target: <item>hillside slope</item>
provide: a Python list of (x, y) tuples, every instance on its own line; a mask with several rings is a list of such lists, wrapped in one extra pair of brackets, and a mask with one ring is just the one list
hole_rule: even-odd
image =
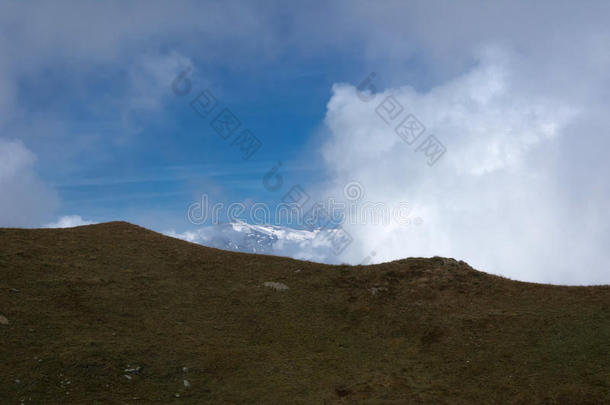
[[(450, 258), (408, 259), (375, 266), (331, 266), (277, 257), (226, 252), (176, 240), (127, 223), (118, 222), (68, 229), (0, 229), (0, 312), (9, 322), (0, 326), (0, 397), (2, 404), (123, 404), (127, 403), (258, 404), (492, 404), (496, 403), (593, 404), (610, 403), (610, 287), (563, 287), (516, 282), (480, 272)], [(278, 290), (263, 285), (266, 281), (284, 283), (290, 289)]]

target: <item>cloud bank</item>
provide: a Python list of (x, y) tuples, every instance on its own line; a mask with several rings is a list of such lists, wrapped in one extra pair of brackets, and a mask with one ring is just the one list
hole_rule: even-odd
[[(371, 251), (376, 251), (375, 262), (382, 262), (412, 256), (447, 256), (465, 260), (479, 269), (521, 280), (573, 284), (607, 282), (610, 254), (607, 249), (609, 216), (604, 211), (609, 195), (582, 195), (582, 190), (567, 187), (562, 171), (563, 159), (574, 138), (582, 136), (583, 104), (570, 99), (547, 94), (528, 87), (518, 57), (501, 47), (486, 47), (478, 53), (477, 63), (470, 71), (426, 92), (419, 92), (408, 86), (388, 89), (376, 95), (373, 101), (365, 101), (354, 85), (335, 84), (326, 114), (327, 138), (321, 150), (331, 181), (325, 192), (339, 196), (344, 185), (355, 178), (365, 187), (367, 200), (381, 201), (389, 205), (407, 201), (412, 205), (412, 215), (423, 218), (423, 227), (369, 224), (352, 226), (346, 221), (345, 227), (354, 236), (354, 244), (342, 255), (345, 261), (356, 264)], [(399, 137), (394, 129), (407, 114), (412, 114), (445, 145), (447, 151), (433, 166), (428, 165), (425, 155)], [(388, 125), (377, 113), (377, 107), (392, 95), (404, 108), (404, 112)]]

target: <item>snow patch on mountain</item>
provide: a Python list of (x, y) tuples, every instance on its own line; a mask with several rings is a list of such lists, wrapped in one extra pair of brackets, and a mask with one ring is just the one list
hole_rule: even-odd
[(250, 224), (240, 221), (229, 223), (204, 226), (196, 229), (178, 233), (173, 230), (162, 232), (168, 236), (211, 247), (227, 250), (251, 253), (268, 254), (291, 257), (297, 259), (328, 263), (337, 263), (338, 259), (333, 252), (327, 237), (328, 233), (334, 232), (334, 229), (321, 229), (305, 230), (273, 225), (260, 225)]

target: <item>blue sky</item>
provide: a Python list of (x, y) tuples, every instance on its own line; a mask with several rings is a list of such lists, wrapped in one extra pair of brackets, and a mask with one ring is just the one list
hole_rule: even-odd
[[(381, 204), (389, 208), (405, 204), (421, 226), (345, 222), (354, 241), (339, 260), (357, 264), (374, 249), (376, 262), (411, 256), (445, 255), (468, 261), (477, 268), (523, 280), (578, 284), (608, 282), (610, 228), (608, 168), (608, 92), (610, 81), (608, 4), (594, 0), (581, 7), (569, 2), (402, 1), (258, 2), (185, 2), (60, 2), (54, 3), (7, 1), (0, 3), (0, 226), (42, 227), (65, 216), (79, 216), (85, 222), (126, 220), (160, 231), (188, 232), (195, 227), (186, 217), (188, 207), (205, 193), (213, 202), (276, 205), (291, 186), (299, 184), (316, 200), (347, 199), (345, 185), (356, 184), (363, 190), (362, 203)], [(211, 120), (226, 107), (262, 142), (262, 146), (248, 161), (210, 126)], [(425, 127), (425, 135), (412, 145), (396, 133), (397, 122), (383, 122), (378, 107), (390, 97), (400, 104), (400, 121), (410, 113)], [(194, 112), (189, 103), (206, 88), (220, 101), (214, 113), (205, 120)], [(433, 134), (447, 152), (435, 164), (428, 164), (419, 143)], [(279, 161), (284, 185), (279, 191), (266, 190), (261, 179)], [(173, 80), (186, 69), (193, 90), (181, 97), (172, 91)], [(374, 71), (375, 99), (363, 102), (357, 86)]]
[[(193, 44), (193, 37), (178, 38), (152, 38), (139, 43), (112, 62), (92, 63), (61, 59), (51, 60), (31, 73), (22, 75), (16, 84), (17, 104), (22, 107), (26, 127), (39, 120), (44, 127), (35, 129), (44, 133), (27, 146), (37, 155), (37, 165), (41, 179), (53, 187), (61, 203), (53, 215), (84, 213), (89, 220), (106, 221), (120, 218), (159, 227), (163, 224), (147, 218), (164, 210), (168, 222), (180, 228), (186, 206), (198, 194), (212, 188), (219, 201), (238, 201), (249, 199), (274, 203), (278, 197), (265, 191), (260, 178), (277, 162), (282, 162), (282, 172), (287, 182), (305, 185), (325, 180), (316, 148), (320, 140), (315, 137), (324, 119), (332, 85), (338, 82), (358, 82), (367, 73), (362, 55), (352, 49), (334, 48), (308, 56), (287, 47), (269, 60), (243, 59), (230, 53), (224, 58), (218, 58)], [(248, 162), (209, 126), (213, 116), (206, 120), (195, 114), (188, 104), (199, 91), (208, 88), (220, 101), (219, 108), (228, 107), (265, 145)], [(189, 76), (194, 89), (188, 96), (180, 97), (172, 93), (173, 75), (188, 67), (195, 72)], [(151, 71), (167, 63), (176, 65), (162, 77), (155, 77)]]
[[(255, 31), (252, 43), (242, 44), (222, 36), (209, 38), (201, 49), (197, 45), (197, 21), (189, 31), (183, 35), (164, 37), (154, 33), (132, 45), (116, 44), (117, 55), (109, 60), (96, 61), (94, 47), (75, 57), (70, 53), (71, 41), (63, 39), (63, 58), (45, 58), (37, 68), (18, 75), (15, 104), (20, 106), (26, 123), (16, 122), (17, 132), (41, 122), (35, 131), (43, 133), (26, 146), (37, 155), (37, 165), (41, 179), (53, 187), (60, 204), (50, 215), (59, 216), (80, 213), (93, 221), (125, 219), (157, 228), (169, 224), (180, 229), (189, 225), (184, 216), (185, 208), (198, 194), (212, 190), (218, 201), (240, 201), (248, 199), (274, 204), (279, 196), (265, 191), (260, 178), (279, 161), (286, 184), (301, 184), (309, 189), (326, 178), (318, 150), (321, 140), (319, 135), (334, 82), (359, 83), (368, 73), (371, 65), (361, 44), (355, 43), (345, 47), (324, 45), (310, 53), (284, 44), (265, 58), (259, 58)], [(211, 116), (207, 121), (195, 114), (188, 104), (203, 89), (208, 89), (241, 120), (242, 128), (249, 128), (264, 144), (254, 157), (245, 162), (229, 142), (219, 137), (210, 126)], [(184, 97), (174, 95), (171, 87), (174, 76), (186, 68), (191, 69), (192, 93)], [(416, 59), (408, 58), (400, 63), (409, 71), (414, 87), (425, 87), (429, 78)], [(375, 69), (377, 86), (389, 85), (391, 78), (383, 64)], [(289, 22), (280, 23), (278, 18), (269, 29), (276, 36), (289, 35)], [(225, 37), (231, 35), (231, 27), (222, 26)], [(155, 72), (171, 64), (170, 70)], [(29, 13), (43, 12), (32, 8)]]

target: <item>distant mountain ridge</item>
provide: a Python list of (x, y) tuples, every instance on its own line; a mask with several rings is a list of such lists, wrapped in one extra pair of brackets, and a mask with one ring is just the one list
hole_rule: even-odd
[(306, 259), (333, 263), (338, 261), (333, 253), (331, 247), (325, 240), (324, 235), (334, 231), (330, 229), (320, 229), (306, 230), (274, 225), (264, 225), (250, 224), (244, 221), (234, 221), (234, 222), (203, 226), (197, 229), (180, 233), (171, 230), (163, 232), (165, 235), (210, 247), (246, 253), (272, 254), (292, 257), (298, 259)]

